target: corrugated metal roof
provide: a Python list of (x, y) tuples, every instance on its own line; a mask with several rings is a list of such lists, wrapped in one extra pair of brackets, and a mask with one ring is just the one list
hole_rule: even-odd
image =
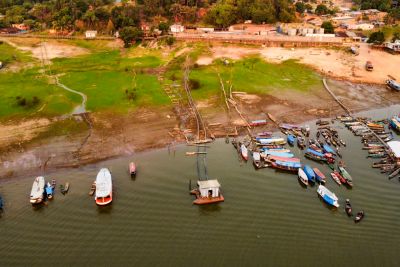
[(203, 181), (198, 181), (198, 185), (200, 189), (213, 188), (219, 188), (220, 186), (219, 182), (217, 181), (219, 180), (207, 180)]

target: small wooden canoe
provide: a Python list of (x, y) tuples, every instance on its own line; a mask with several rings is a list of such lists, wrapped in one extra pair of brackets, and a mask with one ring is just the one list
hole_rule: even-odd
[(136, 177), (136, 166), (134, 162), (130, 162), (129, 167), (129, 173), (130, 171), (131, 178)]
[(92, 196), (93, 196), (96, 190), (96, 182), (94, 181), (91, 186), (91, 188), (89, 192), (89, 195)]

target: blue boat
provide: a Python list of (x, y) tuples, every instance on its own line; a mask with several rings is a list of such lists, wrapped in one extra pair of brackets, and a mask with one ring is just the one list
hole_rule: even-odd
[(325, 186), (321, 185), (320, 185), (317, 190), (317, 192), (322, 198), (326, 203), (334, 207), (338, 208), (339, 206), (338, 200), (337, 196), (326, 188)]
[(330, 145), (324, 144), (323, 146), (323, 150), (327, 153), (335, 154), (336, 156), (336, 151), (329, 146)]
[(3, 200), (1, 196), (0, 197), (0, 210), (3, 210)]
[(263, 152), (264, 154), (269, 155), (281, 157), (288, 158), (293, 158), (294, 156), (294, 154), (285, 152), (269, 151), (267, 150)]
[(53, 197), (54, 189), (52, 185), (48, 182), (47, 183), (47, 184), (45, 188), (46, 195), (48, 199), (52, 199)]
[(296, 141), (296, 137), (294, 135), (290, 134), (287, 136), (287, 141), (289, 144), (289, 145), (293, 146)]
[(391, 128), (392, 128), (397, 131), (399, 132), (400, 130), (400, 118), (398, 116), (394, 116), (390, 121), (390, 124)]
[(283, 170), (287, 171), (296, 172), (297, 172), (300, 167), (301, 169), (301, 163), (299, 162), (292, 162), (280, 161), (276, 161), (271, 163), (272, 165), (272, 167)]
[(307, 176), (309, 182), (314, 183), (315, 183), (315, 173), (312, 168), (308, 165), (305, 165), (303, 168), (303, 169)]
[(306, 150), (306, 153), (310, 153), (318, 157), (324, 158), (325, 155), (324, 154), (309, 148)]

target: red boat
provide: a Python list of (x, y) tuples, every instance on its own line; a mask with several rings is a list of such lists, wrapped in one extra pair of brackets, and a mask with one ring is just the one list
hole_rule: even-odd
[(340, 182), (343, 184), (346, 184), (347, 182), (347, 180), (337, 171), (332, 172), (337, 176), (335, 177), (338, 177)]
[(132, 178), (136, 176), (136, 166), (134, 162), (131, 162), (129, 165), (129, 171)]

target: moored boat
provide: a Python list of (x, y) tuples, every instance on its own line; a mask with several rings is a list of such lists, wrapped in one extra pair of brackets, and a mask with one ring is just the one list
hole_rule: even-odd
[(359, 211), (356, 216), (354, 220), (356, 224), (357, 223), (360, 222), (364, 217), (365, 216), (364, 211)]
[(96, 180), (96, 184), (95, 201), (97, 205), (102, 206), (109, 204), (112, 202), (112, 177), (110, 171), (106, 168), (102, 168), (97, 175)]
[(275, 161), (292, 162), (300, 162), (300, 159), (298, 158), (293, 158), (293, 157), (291, 158), (283, 157), (271, 155), (267, 155), (266, 160), (271, 161)]
[(306, 174), (303, 169), (299, 168), (298, 171), (298, 177), (301, 183), (305, 185), (306, 187), (308, 184), (308, 178)]
[(338, 167), (340, 172), (340, 173), (344, 178), (346, 180), (346, 184), (352, 187), (353, 185), (353, 181), (351, 176), (344, 167), (340, 166)]
[(253, 158), (253, 163), (256, 168), (261, 168), (261, 156), (259, 152), (253, 152), (252, 156)]
[(293, 146), (296, 140), (296, 137), (294, 135), (290, 134), (288, 135), (287, 136), (287, 141), (289, 145)]
[(0, 210), (3, 211), (3, 199), (1, 195), (0, 198)]
[(325, 184), (326, 182), (326, 178), (324, 174), (317, 168), (313, 168), (313, 170), (315, 174), (316, 181), (320, 183)]
[(334, 207), (338, 208), (339, 206), (338, 199), (336, 195), (330, 191), (324, 186), (323, 185), (319, 185), (317, 192), (322, 198), (326, 203)]
[(134, 162), (130, 162), (129, 166), (129, 170), (131, 178), (137, 177), (136, 176), (136, 164)]
[(392, 79), (390, 79), (386, 80), (387, 87), (388, 86), (392, 89), (397, 90), (395, 91), (400, 91), (400, 83), (399, 83)]
[(96, 181), (94, 181), (91, 186), (91, 188), (89, 192), (89, 196), (93, 196), (96, 190)]
[(298, 137), (297, 140), (297, 144), (300, 149), (304, 149), (306, 145), (305, 144), (304, 138), (302, 137)]
[(271, 162), (271, 166), (274, 168), (286, 171), (293, 172), (297, 172), (300, 167), (301, 169), (301, 163), (299, 162), (292, 162), (274, 161), (276, 162)]
[(347, 182), (345, 178), (337, 171), (332, 172), (334, 173), (339, 180), (340, 180), (341, 184), (346, 184)]
[(333, 180), (339, 185), (341, 185), (341, 182), (339, 178), (336, 174), (336, 172), (333, 172), (330, 174)]
[(305, 165), (303, 168), (304, 171), (307, 176), (309, 183), (315, 183), (315, 174), (313, 170), (309, 165)]
[(240, 148), (241, 155), (244, 160), (247, 161), (248, 159), (248, 150), (247, 148), (243, 143)]
[(66, 182), (65, 185), (60, 184), (62, 185), (60, 185), (60, 190), (63, 195), (65, 195), (69, 190), (70, 185), (69, 182)]
[(31, 192), (30, 197), (30, 203), (33, 204), (38, 204), (42, 202), (43, 200), (45, 188), (45, 181), (43, 176), (38, 176), (40, 177), (36, 177), (33, 183)]
[(47, 198), (48, 199), (50, 200), (53, 199), (54, 188), (53, 187), (50, 183), (51, 182), (47, 182), (45, 189)]
[(210, 204), (224, 201), (224, 198), (221, 192), (220, 187), (221, 187), (217, 179), (213, 180), (200, 180), (197, 182), (198, 188), (194, 189), (190, 193), (195, 195), (197, 199), (193, 201), (193, 204), (202, 205), (206, 204)]
[(345, 210), (346, 213), (349, 217), (352, 216), (352, 207), (350, 203), (350, 200), (348, 199), (346, 199)]

